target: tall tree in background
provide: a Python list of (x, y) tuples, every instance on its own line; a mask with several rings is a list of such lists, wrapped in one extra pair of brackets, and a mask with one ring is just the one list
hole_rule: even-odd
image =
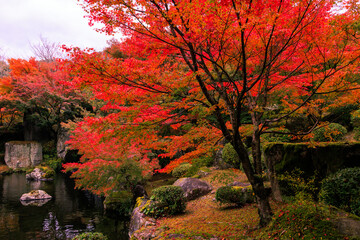
[[(20, 59), (8, 59), (10, 71), (9, 75), (0, 78), (1, 102), (5, 107), (23, 116), (23, 122), (29, 124), (29, 119), (33, 119), (30, 122), (31, 125), (41, 125), (48, 130), (56, 140), (58, 130), (60, 129), (60, 123), (66, 120), (72, 113), (80, 103), (81, 99), (81, 95), (75, 90), (63, 84), (69, 80), (69, 75), (60, 69), (58, 62), (54, 61), (50, 62), (36, 61), (33, 57), (28, 60)], [(30, 135), (25, 137), (26, 140), (33, 140), (34, 135), (30, 133)]]
[(61, 53), (60, 45), (56, 43), (50, 41), (44, 37), (40, 36), (40, 41), (36, 44), (31, 44), (31, 48), (36, 59), (40, 61), (50, 62), (54, 62), (57, 59), (61, 57)]
[[(120, 126), (144, 124), (150, 126), (155, 123), (155, 119), (174, 119), (175, 109), (186, 109), (193, 105), (200, 105), (207, 117), (202, 119), (209, 126), (218, 129), (227, 142), (231, 143), (241, 159), (243, 168), (252, 186), (257, 199), (261, 226), (266, 225), (271, 219), (272, 213), (263, 183), (260, 146), (260, 136), (268, 128), (299, 110), (311, 108), (311, 101), (317, 94), (334, 93), (357, 88), (358, 79), (347, 77), (357, 71), (360, 52), (358, 42), (359, 33), (356, 26), (359, 15), (356, 3), (351, 1), (309, 0), (276, 0), (272, 1), (250, 0), (222, 0), (218, 1), (202, 0), (82, 0), (82, 5), (89, 15), (90, 23), (99, 22), (104, 24), (103, 31), (109, 34), (119, 31), (126, 37), (120, 49), (129, 56), (116, 60), (90, 53), (74, 52), (72, 70), (78, 73), (78, 84), (90, 84), (107, 94), (109, 104), (115, 99), (119, 99), (113, 107), (126, 112), (131, 106), (133, 115), (125, 122), (117, 121)], [(251, 160), (244, 144), (240, 130), (245, 111), (250, 113), (253, 127)], [(143, 126), (142, 131), (133, 131), (133, 138), (143, 139), (144, 146), (153, 140)], [(102, 128), (102, 132), (114, 131), (101, 124), (103, 120), (92, 119), (92, 125)], [(125, 96), (134, 101), (128, 106), (127, 98), (117, 96), (121, 91), (126, 95), (126, 91), (131, 92)], [(341, 11), (335, 11), (336, 4), (342, 7)], [(172, 101), (163, 96), (173, 96)], [(187, 110), (180, 115), (186, 117)], [(197, 150), (197, 145), (189, 150)], [(183, 123), (170, 122), (175, 125)], [(113, 90), (111, 95), (109, 88)]]

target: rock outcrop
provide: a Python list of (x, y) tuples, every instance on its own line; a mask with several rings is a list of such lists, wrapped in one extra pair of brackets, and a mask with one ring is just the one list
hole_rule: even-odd
[(64, 143), (70, 139), (70, 135), (68, 131), (66, 129), (62, 128), (61, 128), (58, 133), (57, 141), (56, 145), (57, 149), (57, 155), (59, 158), (64, 160), (69, 149), (68, 146), (69, 145)]
[(212, 191), (212, 186), (206, 182), (202, 180), (195, 178), (180, 178), (172, 185), (179, 186), (182, 188), (184, 192), (184, 196), (187, 201), (193, 200), (200, 197), (205, 195)]
[(54, 180), (46, 175), (48, 175), (48, 174), (40, 169), (41, 168), (35, 168), (31, 173), (27, 174), (26, 173), (26, 178), (27, 180), (44, 181), (49, 181)]
[(9, 167), (14, 169), (18, 168), (22, 168), (31, 167), (38, 165), (42, 162), (42, 147), (40, 143), (32, 141), (15, 141), (11, 142), (7, 142), (5, 145), (5, 162)]
[(130, 239), (134, 239), (149, 240), (154, 238), (160, 234), (157, 229), (156, 224), (156, 220), (153, 218), (147, 216), (143, 213), (141, 211), (145, 204), (147, 204), (149, 200), (145, 198), (144, 198), (138, 207), (135, 208), (132, 213), (130, 222), (129, 231), (129, 237)]

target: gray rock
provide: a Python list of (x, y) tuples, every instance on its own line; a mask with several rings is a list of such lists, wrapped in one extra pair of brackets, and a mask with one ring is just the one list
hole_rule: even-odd
[(233, 166), (225, 162), (222, 157), (223, 147), (221, 148), (217, 151), (216, 152), (214, 158), (214, 162), (213, 166), (214, 165), (216, 169), (224, 169), (233, 168)]
[(5, 145), (5, 162), (9, 167), (14, 169), (19, 168), (23, 168), (35, 166), (39, 165), (42, 161), (42, 147), (40, 143), (31, 141), (15, 141), (11, 142), (7, 142)]
[(69, 149), (68, 146), (69, 145), (64, 143), (69, 140), (70, 140), (70, 136), (69, 132), (65, 129), (64, 128), (60, 128), (59, 132), (58, 130), (57, 145), (57, 155), (59, 158), (64, 160), (67, 153)]
[(172, 185), (179, 186), (182, 188), (184, 192), (184, 196), (187, 201), (193, 200), (200, 197), (205, 195), (212, 191), (212, 186), (206, 182), (202, 180), (195, 178), (180, 178)]
[(47, 199), (51, 199), (52, 197), (44, 191), (42, 190), (33, 190), (32, 192), (26, 193), (21, 196), (20, 201), (26, 201), (24, 202), (30, 201), (43, 200)]
[[(152, 235), (153, 235), (156, 228), (155, 224), (156, 220), (153, 218), (147, 216), (143, 213), (141, 211), (142, 208), (149, 200), (145, 198), (140, 205), (133, 210), (131, 217), (129, 229), (129, 238), (132, 239), (132, 237), (136, 239), (153, 239)], [(141, 231), (137, 231), (140, 230), (141, 228)]]
[(334, 219), (333, 222), (339, 232), (345, 235), (353, 237), (360, 237), (360, 221), (358, 220), (347, 217), (339, 217), (341, 218)]
[(26, 175), (26, 179), (31, 180), (41, 181), (45, 181), (54, 180), (51, 178), (45, 178), (44, 175), (45, 177), (45, 172), (44, 172), (40, 169), (39, 168), (35, 168), (31, 173), (27, 174)]

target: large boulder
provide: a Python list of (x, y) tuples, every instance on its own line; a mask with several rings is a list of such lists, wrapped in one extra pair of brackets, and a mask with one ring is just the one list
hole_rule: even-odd
[(206, 182), (202, 180), (195, 178), (180, 178), (172, 185), (179, 186), (182, 188), (184, 192), (184, 196), (187, 201), (193, 200), (200, 197), (205, 195), (212, 191), (212, 186)]
[(23, 194), (20, 199), (22, 201), (31, 201), (36, 200), (51, 199), (52, 197), (44, 191), (42, 190), (32, 190), (31, 192)]
[(5, 143), (5, 162), (9, 167), (14, 169), (18, 168), (22, 168), (31, 167), (41, 164), (42, 160), (42, 147), (40, 143), (32, 141), (14, 141)]
[(129, 238), (132, 239), (140, 239), (144, 240), (156, 238), (155, 237), (160, 233), (156, 231), (156, 221), (155, 219), (148, 216), (141, 212), (141, 210), (145, 205), (150, 203), (151, 200), (149, 200), (145, 198), (140, 198), (138, 199), (142, 199), (140, 203), (133, 211), (131, 217), (129, 228)]

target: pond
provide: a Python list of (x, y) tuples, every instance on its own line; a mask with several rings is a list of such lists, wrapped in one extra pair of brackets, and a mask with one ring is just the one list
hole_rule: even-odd
[[(107, 217), (104, 214), (102, 199), (89, 193), (84, 191), (74, 190), (74, 181), (63, 174), (58, 174), (55, 178), (53, 182), (28, 182), (25, 177), (25, 174), (15, 173), (7, 176), (0, 176), (0, 239), (19, 239), (40, 240), (57, 239), (61, 240), (66, 239), (70, 239), (82, 232), (101, 232), (111, 240), (123, 240), (128, 239), (127, 222)], [(44, 190), (53, 197), (50, 201), (40, 207), (34, 206), (23, 206), (19, 200), (22, 194), (37, 189)]]

